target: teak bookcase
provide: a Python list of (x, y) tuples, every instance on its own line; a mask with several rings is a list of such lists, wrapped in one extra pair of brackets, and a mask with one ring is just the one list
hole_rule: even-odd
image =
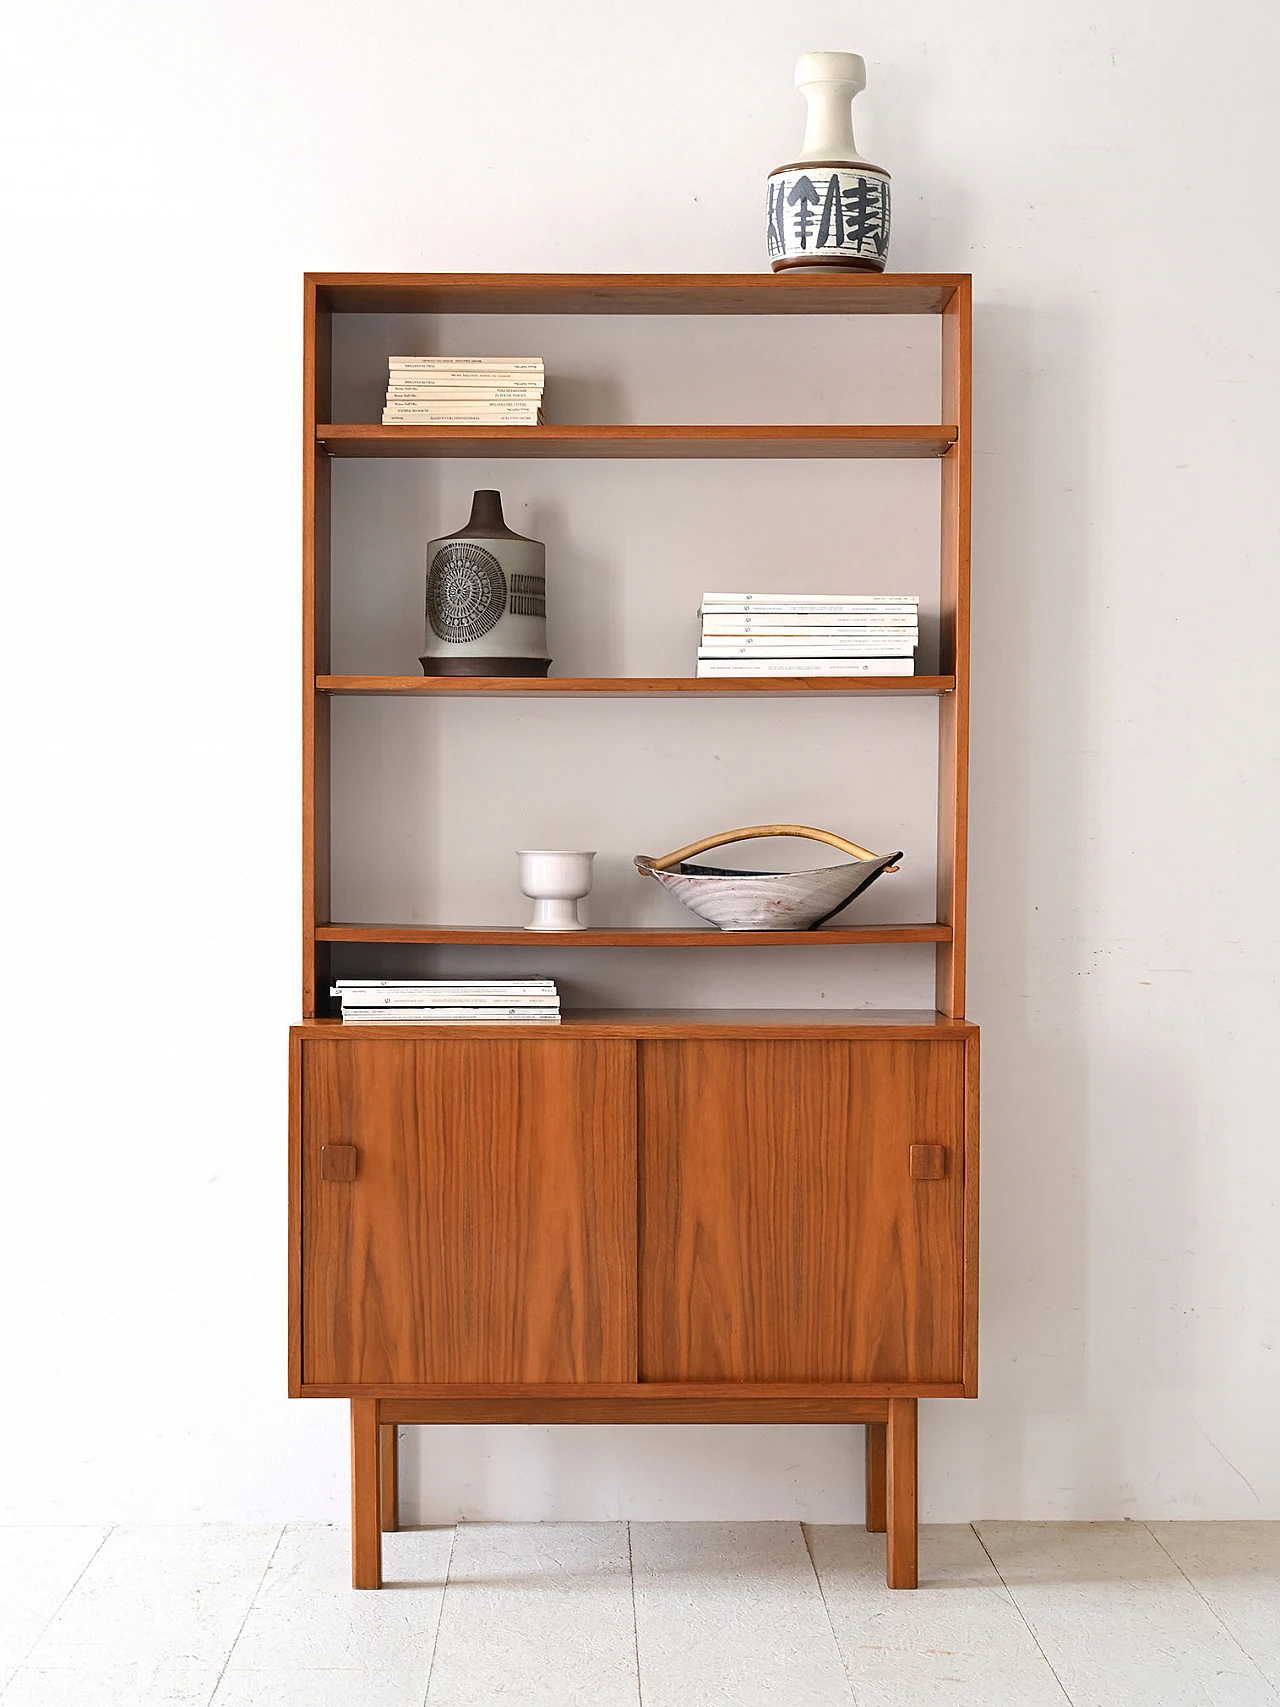
[[(381, 1586), (381, 1533), (397, 1525), (397, 1427), (438, 1422), (849, 1422), (866, 1426), (867, 1528), (887, 1532), (887, 1578), (894, 1588), (916, 1585), (916, 1401), (974, 1395), (977, 1381), (978, 1031), (964, 1019), (969, 629), (971, 294), (967, 275), (877, 275), (818, 271), (777, 275), (309, 275), (305, 281), (303, 1016), (290, 1045), (290, 1394), (351, 1400), (354, 1586)], [(329, 892), (329, 710), (340, 695), (924, 695), (939, 699), (938, 876), (935, 922), (786, 932), (603, 928), (536, 938), (556, 945), (696, 949), (934, 943), (935, 1009), (590, 1011), (567, 1014), (561, 1026), (344, 1027), (325, 1012), (332, 943), (529, 945), (524, 931), (335, 922)], [(939, 458), (941, 467), (940, 674), (925, 677), (783, 679), (350, 677), (330, 674), (330, 464), (335, 457)], [(549, 426), (537, 429), (394, 427), (331, 421), (332, 316), (367, 313), (597, 315), (932, 315), (941, 323), (941, 422), (914, 426)]]

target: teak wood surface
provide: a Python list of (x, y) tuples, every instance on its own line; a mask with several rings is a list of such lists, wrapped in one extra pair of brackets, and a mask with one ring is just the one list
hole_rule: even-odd
[(761, 693), (788, 696), (892, 696), (900, 694), (933, 696), (954, 691), (954, 677), (921, 675), (906, 677), (879, 676), (833, 677), (603, 677), (599, 678), (533, 677), (395, 677), (323, 675), (316, 679), (317, 692), (336, 695), (469, 697), (499, 694), (511, 697), (573, 697), (584, 694), (603, 697), (708, 695), (716, 697), (750, 697)]
[[(963, 1043), (697, 1041), (645, 1042), (640, 1052), (640, 1373), (646, 1381), (960, 1383), (962, 1372)], [(949, 1176), (925, 1181), (912, 1178), (911, 1148), (926, 1137), (955, 1157)]]
[[(333, 937), (329, 892), (329, 704), (334, 694), (399, 694), (410, 696), (633, 694), (745, 697), (759, 695), (939, 696), (939, 738), (937, 924), (950, 934), (936, 937), (937, 1007), (952, 1016), (964, 1014), (968, 786), (971, 425), (971, 285), (967, 274), (885, 275), (801, 270), (772, 275), (308, 274), (304, 284), (304, 943), (303, 1014), (309, 1018), (327, 1010), (332, 941), (361, 939)], [(474, 679), (333, 677), (329, 668), (331, 458), (340, 454), (475, 455), (815, 455), (910, 454), (936, 457), (941, 465), (941, 667), (938, 676), (911, 678), (674, 678)], [(336, 313), (504, 314), (857, 315), (935, 315), (941, 330), (940, 426), (560, 426), (536, 429), (397, 427), (331, 421), (332, 316)], [(579, 946), (605, 945), (604, 938), (583, 933)], [(641, 940), (619, 931), (617, 947)], [(391, 934), (384, 941), (428, 940)], [(920, 940), (898, 933), (889, 942)]]
[(666, 425), (562, 424), (533, 427), (386, 425), (374, 423), (318, 423), (316, 443), (334, 458), (480, 457), (602, 459), (891, 459), (944, 457), (956, 443), (956, 427), (944, 425)]
[(594, 928), (576, 931), (541, 931), (533, 933), (521, 927), (478, 927), (340, 923), (316, 926), (317, 942), (407, 943), (537, 947), (693, 947), (700, 948), (747, 947), (847, 946), (896, 942), (935, 943), (950, 939), (950, 927), (936, 924), (886, 925), (843, 928), (834, 926), (802, 931), (721, 931), (711, 926), (683, 930), (658, 927)]
[[(969, 1025), (813, 1027), (675, 1025), (663, 1020), (652, 1034), (609, 1025), (599, 1037), (524, 1026), (513, 1039), (497, 1027), (386, 1028), (387, 1037), (324, 1021), (298, 1029), (292, 1097), (301, 1114), (291, 1181), (298, 1339), (293, 1391), (314, 1396), (395, 1395), (453, 1401), (736, 1401), (959, 1394), (967, 1390), (976, 1171), (971, 1115), (977, 1035)], [(912, 1166), (920, 1138), (946, 1157), (940, 1173), (918, 1178)], [(345, 1164), (326, 1174), (325, 1156), (338, 1150)]]
[[(593, 1040), (463, 1041), (310, 1043), (304, 1052), (303, 1219), (304, 1378), (309, 1383), (380, 1387), (396, 1382), (596, 1382), (635, 1379), (634, 1052), (619, 1042)], [(359, 1163), (349, 1184), (324, 1178), (321, 1153), (336, 1142), (356, 1149)]]
[(952, 939), (936, 951), (936, 1000), (939, 1010), (951, 1014), (965, 1013), (970, 649), (971, 446), (971, 285), (966, 277), (948, 301), (942, 317), (942, 406), (957, 423), (957, 438), (941, 464), (940, 669), (955, 677), (955, 691), (939, 701), (938, 845), (937, 852), (937, 920), (952, 925)]
[[(965, 1015), (971, 437), (971, 296), (968, 276), (793, 272), (770, 275), (308, 275), (304, 286), (303, 555), (303, 1024), (290, 1033), (289, 1391), (352, 1398), (353, 1581), (381, 1584), (381, 1530), (398, 1522), (396, 1427), (434, 1421), (843, 1421), (867, 1426), (868, 1527), (886, 1530), (889, 1583), (915, 1586), (917, 1398), (977, 1392), (978, 1036)], [(520, 929), (335, 923), (330, 900), (330, 705), (337, 695), (932, 696), (939, 698), (938, 873), (934, 923), (777, 933), (600, 929), (536, 939)], [(941, 464), (940, 673), (931, 677), (466, 679), (332, 676), (329, 607), (333, 457), (923, 457)], [(397, 427), (332, 421), (332, 315), (348, 314), (936, 315), (942, 344), (938, 424), (555, 426), (531, 429)], [(587, 1011), (567, 1014), (561, 1027), (355, 1027), (324, 1019), (333, 942), (529, 946), (934, 945), (936, 1010)]]
[(299, 1041), (322, 1040), (343, 1044), (357, 1044), (384, 1037), (401, 1042), (424, 1037), (453, 1040), (470, 1037), (554, 1040), (570, 1037), (659, 1038), (685, 1039), (701, 1037), (791, 1041), (835, 1038), (929, 1042), (963, 1039), (976, 1044), (977, 1028), (972, 1023), (929, 1010), (837, 1009), (708, 1009), (603, 1009), (565, 1010), (560, 1025), (503, 1023), (486, 1025), (455, 1022), (434, 1026), (419, 1024), (350, 1024), (338, 1018), (319, 1018), (292, 1029)]
[(834, 270), (787, 274), (463, 274), (309, 273), (305, 285), (322, 307), (335, 312), (395, 314), (679, 314), (838, 314), (939, 315), (968, 282), (967, 274), (871, 274)]

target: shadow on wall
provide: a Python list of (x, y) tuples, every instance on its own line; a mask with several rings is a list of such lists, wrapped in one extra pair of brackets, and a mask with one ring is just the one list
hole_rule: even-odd
[(401, 1510), (406, 1524), (434, 1524), (459, 1520), (554, 1521), (666, 1521), (798, 1519), (854, 1521), (862, 1517), (862, 1427), (752, 1425), (451, 1425), (402, 1431)]
[[(1060, 1023), (1062, 982), (1073, 977), (1074, 944), (1053, 942), (1057, 919), (1084, 920), (1083, 859), (1089, 683), (1084, 666), (1091, 562), (1084, 528), (1092, 447), (1086, 440), (1087, 328), (1077, 317), (1018, 306), (975, 311), (974, 612), (969, 1010), (983, 1027), (983, 1207), (980, 1399), (960, 1423), (965, 1443), (938, 1444), (958, 1476), (958, 1446), (983, 1494), (975, 1517), (1015, 1507), (1028, 1481), (1028, 1437), (1084, 1404), (1088, 1330), (1088, 1066), (1084, 1043)], [(1064, 1461), (1059, 1478), (1066, 1494), (1083, 1467)]]
[[(1096, 759), (1110, 732), (1099, 726), (1098, 675), (1110, 665), (1091, 639), (1108, 596), (1091, 523), (1104, 516), (1115, 448), (1101, 436), (1098, 397), (1106, 379), (1082, 314), (999, 306), (975, 315), (973, 810), (971, 814), (970, 1013), (984, 1028), (981, 1400), (971, 1407), (928, 1407), (926, 1464), (983, 1495), (980, 1508), (947, 1516), (1026, 1515), (1030, 1503), (1047, 1517), (1116, 1516), (1134, 1505), (1133, 1468), (1150, 1396), (1186, 1382), (1172, 1350), (1144, 1361), (1138, 1322), (1142, 1310), (1179, 1311), (1169, 1270), (1156, 1268), (1160, 1250), (1189, 1245), (1196, 1182), (1177, 1170), (1191, 1122), (1177, 1062), (1097, 1052), (1098, 1018), (1090, 1013), (1090, 974), (1110, 951), (1099, 937), (1100, 891), (1111, 849)], [(1115, 1151), (1098, 1151), (1096, 1134), (1124, 1133)]]

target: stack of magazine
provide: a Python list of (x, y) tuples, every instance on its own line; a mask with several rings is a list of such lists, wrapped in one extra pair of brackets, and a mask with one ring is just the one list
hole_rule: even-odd
[(395, 980), (337, 980), (330, 993), (340, 1000), (344, 1023), (384, 1024), (499, 1023), (560, 1023), (560, 997), (554, 981), (545, 976), (510, 979)]
[(529, 426), (542, 424), (543, 358), (494, 357), (394, 356), (389, 358), (389, 379), (382, 424)]
[(702, 624), (697, 666), (697, 676), (911, 676), (914, 672), (914, 654), (918, 641), (918, 597), (901, 595), (819, 595), (704, 592), (700, 613)]

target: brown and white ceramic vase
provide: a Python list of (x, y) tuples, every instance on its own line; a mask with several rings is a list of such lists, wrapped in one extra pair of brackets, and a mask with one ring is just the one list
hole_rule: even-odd
[(773, 270), (818, 266), (883, 272), (886, 264), (890, 226), (890, 174), (862, 158), (855, 147), (852, 123), (852, 101), (867, 83), (862, 56), (849, 53), (821, 52), (802, 55), (796, 63), (795, 82), (809, 105), (803, 147), (792, 162), (776, 169), (767, 179), (767, 248)]
[(425, 675), (484, 676), (546, 676), (551, 661), (547, 653), (545, 587), (545, 546), (510, 530), (504, 522), (500, 493), (492, 490), (475, 491), (470, 519), (462, 530), (430, 542), (427, 549), (425, 648), (420, 660)]

